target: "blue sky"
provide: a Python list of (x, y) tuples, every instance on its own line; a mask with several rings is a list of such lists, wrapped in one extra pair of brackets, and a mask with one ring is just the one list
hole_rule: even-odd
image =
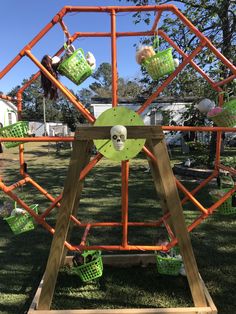
[[(104, 1), (94, 0), (87, 1), (85, 0), (58, 0), (54, 1), (44, 0), (9, 0), (1, 2), (0, 26), (1, 32), (0, 71), (16, 56), (23, 47), (35, 37), (39, 32), (56, 14), (64, 5), (95, 6), (122, 5), (131, 5), (125, 1), (121, 2), (117, 0)], [(110, 31), (110, 16), (106, 13), (71, 13), (65, 17), (65, 22), (68, 27), (71, 34), (77, 31)], [(124, 38), (119, 38), (117, 43), (118, 55), (118, 71), (120, 76), (126, 78), (134, 78), (140, 75), (140, 67), (135, 60), (135, 52), (134, 43), (138, 43), (139, 38), (135, 37), (128, 37)], [(5, 93), (9, 92), (12, 88), (21, 83), (24, 78), (27, 78), (38, 70), (36, 66), (25, 56), (12, 70), (1, 79), (0, 84), (0, 91)], [(94, 54), (97, 62), (97, 66), (104, 62), (111, 62), (111, 56), (110, 39), (106, 38), (80, 38), (73, 43), (76, 48), (83, 48), (85, 52), (90, 51)], [(45, 54), (53, 54), (64, 44), (64, 35), (59, 25), (56, 25), (31, 51), (40, 61)], [(117, 31), (129, 31), (148, 30), (147, 26), (143, 24), (135, 25), (133, 22), (132, 13), (120, 13), (117, 17)], [(76, 91), (87, 86), (92, 82), (91, 78), (87, 79), (82, 85), (77, 86), (62, 77), (62, 81), (67, 87), (72, 88)]]

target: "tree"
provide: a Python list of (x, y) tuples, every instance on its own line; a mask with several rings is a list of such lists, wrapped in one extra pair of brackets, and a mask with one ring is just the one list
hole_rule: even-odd
[[(59, 121), (67, 124), (69, 128), (73, 131), (75, 130), (77, 124), (82, 121), (82, 115), (74, 106), (71, 102), (60, 93), (58, 100), (54, 101), (46, 99), (46, 107), (45, 105), (46, 113), (46, 122), (52, 122)], [(38, 78), (28, 87), (24, 91), (22, 95), (23, 101), (22, 119), (29, 121), (44, 121), (43, 106), (43, 92), (41, 88), (40, 78)], [(14, 97), (21, 86), (23, 86), (28, 80), (24, 79), (21, 85), (14, 87), (8, 95)], [(69, 91), (72, 93), (74, 91)], [(83, 102), (84, 99), (80, 101)]]
[[(236, 61), (236, 2), (231, 0), (176, 0), (174, 3), (190, 21), (207, 37), (210, 39), (217, 49), (221, 51), (223, 55), (233, 63)], [(199, 41), (193, 33), (183, 25), (181, 21), (173, 15), (169, 13), (165, 13), (163, 16), (163, 22), (161, 27), (169, 36), (184, 52), (189, 53), (191, 46), (195, 47)], [(195, 60), (213, 79), (219, 80), (227, 77), (229, 73), (228, 69), (220, 63), (208, 49), (204, 49)], [(174, 1), (162, 0), (127, 0), (127, 2), (132, 2), (136, 5), (163, 4), (173, 3)], [(145, 13), (137, 12), (134, 16), (135, 23), (139, 23), (142, 19), (145, 23), (149, 24), (151, 19), (151, 12)], [(187, 76), (186, 71), (182, 71), (180, 75)], [(162, 42), (160, 46), (165, 48), (166, 44)], [(209, 86), (203, 89), (209, 90)], [(184, 83), (181, 89), (185, 87)]]
[[(87, 93), (91, 97), (91, 90), (94, 95), (103, 98), (111, 98), (112, 94), (112, 69), (111, 64), (107, 63), (102, 63), (95, 72), (92, 76), (96, 81), (90, 84), (88, 89), (80, 90), (83, 91), (84, 95)], [(118, 80), (118, 96), (123, 98), (132, 99), (137, 98), (143, 91), (143, 86), (138, 81), (126, 79), (119, 77)]]

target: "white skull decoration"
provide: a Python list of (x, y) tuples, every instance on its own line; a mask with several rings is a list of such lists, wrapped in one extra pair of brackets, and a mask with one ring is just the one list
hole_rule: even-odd
[(112, 142), (115, 149), (115, 150), (120, 151), (124, 149), (126, 138), (127, 140), (127, 130), (125, 126), (121, 125), (116, 125), (112, 127), (110, 131), (111, 137)]

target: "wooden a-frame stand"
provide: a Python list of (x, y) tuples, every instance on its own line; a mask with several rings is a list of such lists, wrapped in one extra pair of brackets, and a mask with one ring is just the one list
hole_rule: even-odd
[(64, 242), (70, 238), (70, 217), (78, 208), (83, 185), (83, 181), (80, 180), (80, 173), (89, 161), (90, 157), (90, 151), (93, 139), (110, 139), (110, 127), (97, 127), (91, 126), (78, 128), (76, 135), (76, 141), (73, 142), (73, 148), (67, 176), (64, 186), (63, 196), (58, 215), (48, 260), (45, 272), (40, 289), (39, 295), (33, 305), (34, 309), (31, 307), (29, 313), (35, 312), (42, 313), (108, 313), (174, 313), (218, 313), (200, 277), (192, 248), (189, 234), (186, 227), (183, 212), (170, 162), (161, 127), (157, 126), (137, 126), (127, 127), (128, 138), (146, 138), (149, 150), (156, 158), (157, 162), (149, 161), (156, 189), (160, 197), (162, 206), (164, 212), (169, 211), (171, 215), (171, 219), (170, 223), (177, 238), (184, 265), (195, 308), (174, 309), (146, 309), (102, 310), (77, 310), (49, 311), (51, 304), (58, 274), (60, 266), (65, 262), (65, 255)]

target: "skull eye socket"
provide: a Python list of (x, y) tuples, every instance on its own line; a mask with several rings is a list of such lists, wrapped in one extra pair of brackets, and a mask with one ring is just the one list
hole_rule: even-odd
[(121, 140), (124, 141), (125, 140), (125, 136), (124, 135), (120, 135)]
[(117, 135), (113, 135), (112, 138), (114, 140), (118, 139), (117, 138)]

